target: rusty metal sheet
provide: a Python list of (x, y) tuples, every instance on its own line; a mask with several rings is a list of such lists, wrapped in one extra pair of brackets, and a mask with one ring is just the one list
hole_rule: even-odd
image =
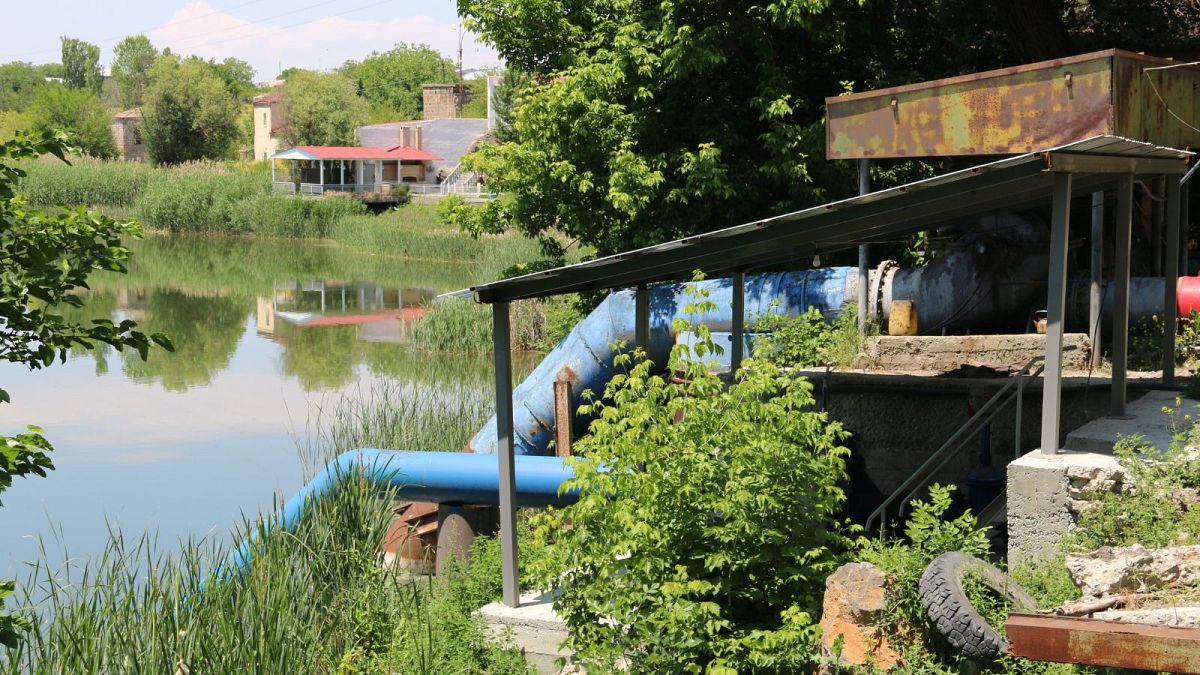
[[(934, 156), (1023, 154), (1103, 134), (1123, 136), (1170, 147), (1197, 147), (1200, 135), (1167, 114), (1142, 73), (1144, 67), (1170, 64), (1167, 60), (1116, 50), (1108, 50), (1079, 56), (827, 99), (827, 157), (831, 159), (891, 158)], [(1153, 71), (1152, 77), (1173, 111), (1185, 120), (1193, 120), (1197, 112), (1196, 94), (1200, 89), (1200, 70), (1192, 68)]]
[(1007, 651), (1010, 655), (1034, 660), (1177, 673), (1200, 673), (1200, 630), (1069, 617), (1023, 614), (1011, 614), (1004, 626), (1009, 644)]
[(1124, 137), (1182, 149), (1200, 147), (1200, 133), (1189, 127), (1200, 126), (1197, 116), (1197, 97), (1200, 93), (1200, 69), (1188, 66), (1146, 71), (1146, 67), (1170, 65), (1169, 61), (1124, 53), (1114, 56), (1113, 82), (1114, 133)]

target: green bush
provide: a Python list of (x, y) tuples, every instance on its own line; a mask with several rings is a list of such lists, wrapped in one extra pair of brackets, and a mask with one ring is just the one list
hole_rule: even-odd
[(217, 163), (198, 162), (175, 167), (158, 169), (134, 206), (137, 214), (149, 227), (175, 232), (208, 232), (229, 231), (238, 202), (269, 194), (269, 182), (255, 172), (234, 170)]
[[(676, 347), (671, 364), (685, 373), (682, 385), (651, 373), (651, 363), (626, 354), (617, 358), (618, 374), (583, 412), (597, 417), (586, 436), (575, 445), (574, 478), (565, 485), (580, 492), (580, 501), (559, 511), (549, 510), (534, 517), (534, 540), (545, 549), (532, 563), (537, 581), (561, 591), (554, 604), (570, 628), (569, 645), (585, 663), (607, 670), (624, 657), (631, 672), (805, 672), (814, 664), (819, 630), (815, 624), (826, 580), (850, 543), (834, 521), (845, 496), (837, 485), (846, 477), (841, 426), (813, 408), (812, 385), (762, 360), (747, 360), (737, 381), (728, 388), (704, 366), (683, 358), (683, 347)], [(701, 358), (713, 348), (707, 328), (696, 326)], [(680, 320), (677, 331), (690, 327)]]
[(839, 366), (848, 366), (862, 349), (862, 337), (857, 326), (857, 309), (855, 305), (849, 305), (841, 310), (831, 323), (827, 321), (821, 311), (812, 307), (792, 318), (773, 310), (751, 322), (750, 331), (758, 333), (770, 333), (769, 337), (761, 340), (756, 348), (756, 356), (767, 359), (782, 367), (811, 367), (830, 363)]

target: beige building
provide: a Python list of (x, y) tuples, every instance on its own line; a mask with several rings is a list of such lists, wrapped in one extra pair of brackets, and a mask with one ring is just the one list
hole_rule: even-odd
[(141, 108), (134, 108), (119, 113), (113, 116), (110, 125), (118, 155), (122, 160), (137, 161), (143, 161), (147, 159), (147, 155), (140, 128)]
[(253, 160), (258, 161), (266, 161), (279, 151), (279, 135), (284, 122), (283, 117), (282, 104), (283, 100), (280, 94), (273, 92), (255, 97), (253, 104), (254, 128), (253, 151)]

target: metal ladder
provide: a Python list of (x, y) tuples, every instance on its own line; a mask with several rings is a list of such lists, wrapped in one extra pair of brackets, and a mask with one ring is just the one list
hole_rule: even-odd
[[(973, 439), (1001, 412), (1010, 404), (1015, 402), (1014, 458), (1021, 455), (1021, 433), (1024, 389), (1027, 381), (1038, 377), (1044, 370), (1043, 355), (1030, 360), (969, 419), (945, 441), (942, 445), (872, 512), (864, 526), (869, 532), (877, 521), (885, 527), (884, 517), (888, 510), (897, 500), (901, 500), (899, 516), (902, 521), (911, 501), (932, 482), (933, 477), (948, 463), (955, 458), (967, 442)], [(1003, 492), (978, 515), (981, 523), (988, 522), (998, 516), (1003, 509), (1005, 500)], [(985, 513), (990, 519), (985, 521)]]

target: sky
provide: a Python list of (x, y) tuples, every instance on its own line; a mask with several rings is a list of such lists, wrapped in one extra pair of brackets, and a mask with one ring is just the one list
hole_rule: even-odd
[[(44, 0), (35, 3), (24, 0), (0, 0), (0, 16), (9, 28), (0, 47), (0, 63), (17, 60), (39, 63), (60, 61), (59, 37), (65, 35), (100, 45), (106, 70), (112, 59), (112, 48), (125, 36), (144, 32), (159, 49), (170, 47), (173, 52), (220, 60), (231, 56), (248, 62), (256, 69), (256, 81), (273, 80), (280, 70), (291, 66), (322, 70), (333, 69), (349, 59), (360, 60), (374, 50), (383, 51), (399, 42), (427, 44), (453, 59), (457, 59), (460, 21), (453, 0), (143, 0)], [(496, 52), (465, 32), (462, 41), (464, 69), (500, 66)]]

